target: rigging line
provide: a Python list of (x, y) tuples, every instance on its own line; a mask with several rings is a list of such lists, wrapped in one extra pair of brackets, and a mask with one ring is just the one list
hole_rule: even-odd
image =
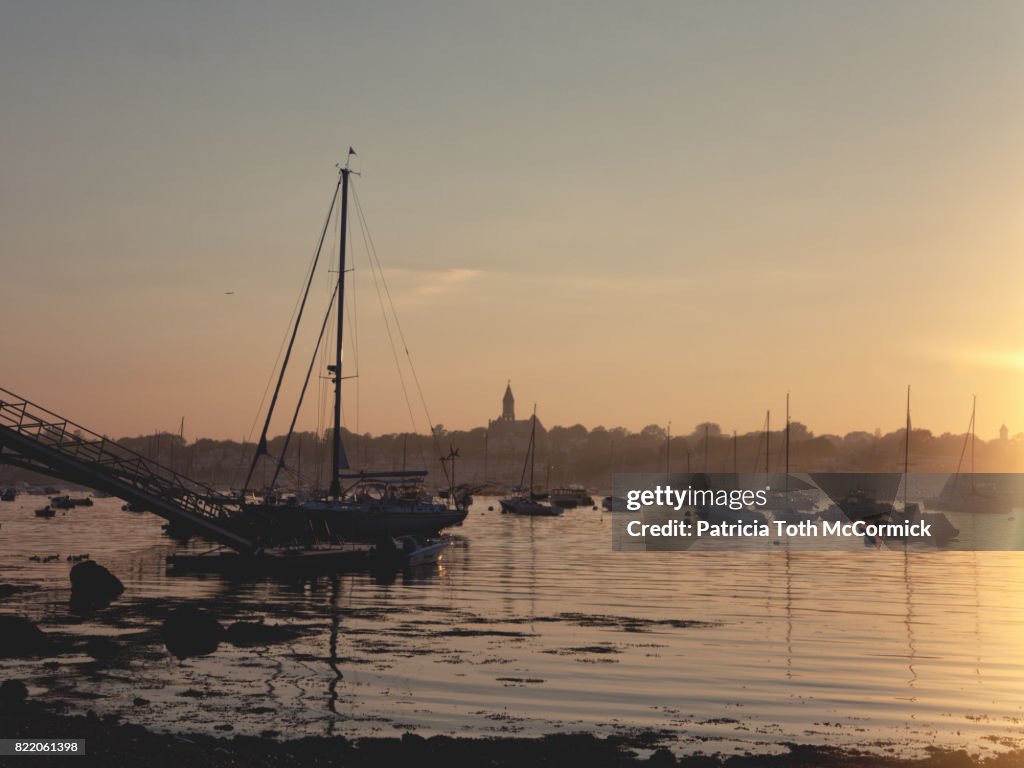
[[(358, 387), (359, 379), (358, 332), (355, 323), (358, 316), (356, 309), (353, 305), (355, 301), (355, 286), (353, 285), (351, 291), (351, 302), (346, 302), (345, 309), (350, 330), (349, 339), (352, 349), (354, 373), (349, 375), (354, 378), (356, 387), (355, 418), (355, 432), (359, 434), (359, 394)], [(349, 282), (354, 283), (354, 277), (355, 271), (353, 267), (353, 278)]]
[[(523, 465), (519, 486), (520, 492), (523, 488), (525, 483), (526, 472), (531, 460), (531, 455), (534, 450), (534, 438), (535, 432), (531, 429), (531, 435)], [(532, 485), (530, 491), (531, 501), (532, 499)]]
[[(241, 448), (244, 454), (246, 445), (253, 435), (272, 383), (288, 338), (288, 328), (290, 328), (299, 304), (299, 299), (296, 300), (288, 325), (282, 338), (276, 358), (267, 379), (266, 385), (255, 413), (254, 418), (247, 433), (242, 436)], [(244, 472), (245, 462), (241, 460), (232, 476), (232, 487), (240, 487), (245, 490), (238, 481), (242, 478), (240, 473)]]
[[(355, 370), (352, 376), (354, 380), (355, 396), (354, 433), (360, 434), (360, 419), (361, 407), (359, 373), (359, 355), (358, 351), (359, 343), (356, 274), (356, 259), (353, 257), (349, 271), (353, 274), (348, 281), (350, 285), (349, 301), (344, 302), (349, 330), (349, 340), (352, 347), (352, 362)], [(354, 254), (353, 236), (350, 229), (346, 234), (350, 251)], [(349, 188), (353, 189), (354, 180), (350, 179)], [(335, 231), (336, 235), (335, 242), (339, 240), (336, 226)]]
[(785, 450), (786, 446), (783, 442), (778, 449), (775, 465), (775, 470), (774, 474), (781, 474), (783, 467), (785, 456)]
[[(353, 362), (356, 370), (353, 374), (349, 374), (355, 381), (357, 391), (356, 395), (355, 416), (354, 422), (355, 428), (355, 432), (359, 434), (359, 420), (358, 416), (359, 412), (358, 401), (358, 363), (357, 344), (355, 341), (355, 329), (349, 335), (349, 341), (352, 347), (353, 353)], [(353, 315), (354, 310), (346, 304), (345, 308), (347, 321), (351, 329), (354, 320)]]
[[(326, 426), (328, 402), (328, 387), (326, 377), (318, 376), (318, 385), (317, 435), (318, 439), (326, 435)], [(327, 342), (320, 350), (319, 370), (326, 370), (328, 363), (327, 358), (329, 349), (333, 348), (334, 329), (333, 326), (328, 329)], [(338, 232), (340, 216), (340, 210), (337, 210), (334, 220), (334, 227), (329, 262), (332, 266), (338, 259), (337, 245), (339, 241)], [(330, 269), (325, 274), (327, 294), (331, 296), (336, 289), (337, 281), (332, 278)], [(320, 470), (318, 469), (317, 485), (320, 485)]]
[[(409, 363), (410, 369), (429, 427), (434, 446), (439, 458), (444, 457), (434, 427), (434, 422), (431, 418), (419, 379), (392, 298), (377, 255), (376, 249), (357, 194), (353, 184), (353, 194), (356, 204), (356, 209), (369, 242), (373, 257), (381, 274), (381, 279), (384, 284), (385, 289), (402, 345)], [(447, 468), (442, 460), (446, 482), (448, 480), (448, 473)]]
[[(329, 378), (322, 376), (318, 376), (319, 395), (317, 428), (318, 432), (318, 458), (316, 488), (322, 488), (323, 474), (326, 468), (324, 465), (328, 446), (327, 433), (327, 423), (332, 395), (332, 388), (329, 383)], [(336, 329), (332, 323), (328, 326), (326, 343), (321, 347), (319, 369), (324, 371), (328, 366), (328, 358), (331, 350), (335, 348), (334, 340)]]
[(271, 401), (267, 413), (261, 434), (244, 487), (248, 488), (259, 460), (260, 456), (267, 453), (267, 447), (266, 438), (280, 392), (304, 311), (314, 279), (317, 266), (321, 255), (322, 249), (330, 224), (341, 183), (340, 175), (324, 223), (297, 314), (295, 317), (291, 335)]
[[(318, 435), (325, 431), (327, 390), (324, 376), (318, 375), (317, 404), (317, 417), (316, 426)], [(320, 350), (318, 370), (325, 370), (326, 366), (326, 350), (331, 344), (333, 335), (329, 329), (327, 339), (327, 344)]]
[(270, 483), (271, 490), (275, 487), (279, 474), (284, 465), (288, 449), (304, 399), (312, 372), (317, 361), (317, 354), (323, 340), (324, 335), (337, 295), (336, 288), (330, 299), (316, 343), (316, 348), (311, 358), (293, 415), (275, 471)]
[[(371, 258), (380, 274), (389, 305), (403, 349), (409, 362), (412, 375), (416, 381), (418, 392), (425, 411), (427, 410), (425, 399), (418, 381), (406, 339), (384, 274), (368, 224), (357, 193), (353, 190), (358, 215), (360, 219), (364, 234), (364, 238), (368, 240), (368, 252)], [(433, 427), (433, 422), (426, 413), (429, 424)]]
[[(318, 415), (318, 430), (326, 437), (331, 395), (329, 378), (321, 374), (318, 378), (319, 408)], [(333, 326), (328, 328), (326, 343), (322, 348), (320, 352), (319, 370), (324, 371), (328, 368), (330, 350), (334, 348), (334, 340), (335, 330)]]
[[(318, 377), (319, 393), (319, 397), (316, 430), (315, 435), (315, 483), (314, 487), (318, 492), (322, 484), (323, 458), (324, 460), (323, 449), (325, 446), (323, 424), (323, 416), (324, 400), (323, 395), (324, 389), (322, 377)], [(321, 366), (322, 368), (323, 359), (321, 359)]]
[[(757, 473), (759, 465), (761, 452), (761, 447), (764, 440), (764, 434), (762, 431), (762, 434), (759, 438), (757, 445), (757, 451), (755, 457), (753, 468), (753, 473)], [(765, 429), (767, 429), (767, 421), (765, 422), (766, 426)]]
[[(288, 339), (288, 330), (291, 326), (301, 302), (301, 298), (297, 298), (281, 341), (275, 362), (269, 374), (265, 388), (249, 431), (246, 436), (246, 440), (251, 439), (267, 396), (270, 389), (274, 374), (280, 361)], [(319, 249), (315, 253), (310, 268), (307, 272), (307, 277), (312, 271), (319, 253)], [(303, 283), (308, 279), (304, 278)]]
[[(380, 284), (383, 280), (383, 274), (379, 275), (381, 279), (379, 282), (372, 258), (370, 258), (371, 272), (374, 279), (374, 284), (382, 314), (387, 335), (392, 352), (410, 419), (414, 433), (417, 429), (416, 422), (401, 365), (384, 302)], [(367, 230), (365, 226), (365, 221), (361, 215), (358, 197), (354, 195), (358, 217), (360, 221), (360, 228), (365, 242), (367, 238)], [(369, 245), (367, 245), (368, 258), (370, 253)]]
[[(400, 323), (391, 298), (389, 288), (363, 211), (356, 195), (356, 208), (364, 239), (364, 243), (371, 266), (371, 272), (376, 266), (376, 272), (379, 276), (391, 308), (391, 316), (399, 333), (402, 344), (408, 358), (408, 349), (406, 345)], [(430, 433), (433, 443), (442, 467), (446, 482), (450, 485), (448, 470), (429, 414), (424, 407)], [(421, 441), (416, 440), (415, 445), (423, 466), (430, 467)], [(412, 411), (411, 401), (406, 392), (406, 400), (414, 435), (418, 432), (416, 421)], [(421, 390), (411, 358), (409, 358), (410, 371), (416, 384), (419, 393), (421, 404), (425, 406)], [(392, 340), (392, 348), (396, 356), (396, 366), (401, 374), (401, 366)], [(387, 312), (382, 303), (382, 313), (387, 320)]]
[(351, 316), (349, 322), (352, 330), (351, 339), (353, 350), (353, 362), (355, 370), (355, 377), (354, 381), (355, 389), (355, 431), (359, 433), (361, 406), (359, 370), (360, 372), (359, 352), (358, 354), (359, 345), (357, 293), (356, 277), (357, 273), (353, 259), (353, 269), (350, 281), (351, 287)]
[(954, 487), (958, 482), (968, 443), (975, 428), (975, 407), (972, 405), (972, 412), (967, 431), (965, 435), (954, 479)]

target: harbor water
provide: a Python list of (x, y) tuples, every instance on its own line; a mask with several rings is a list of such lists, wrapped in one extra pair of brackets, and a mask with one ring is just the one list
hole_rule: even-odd
[[(501, 515), (496, 499), (478, 499), (439, 564), (403, 573), (361, 573), (282, 579), (167, 574), (166, 555), (211, 548), (200, 541), (182, 545), (166, 537), (158, 517), (121, 511), (121, 501), (107, 498), (44, 520), (33, 515), (44, 499), (24, 495), (0, 506), (0, 581), (22, 589), (0, 601), (0, 612), (24, 614), (54, 635), (92, 639), (90, 650), (41, 659), (0, 659), (0, 678), (22, 678), (34, 697), (73, 712), (93, 711), (165, 731), (278, 735), (389, 735), (407, 732), (469, 736), (652, 732), (677, 752), (781, 751), (787, 742), (863, 748), (910, 756), (934, 745), (988, 755), (1024, 745), (1024, 557), (1022, 553), (851, 550), (839, 552), (611, 552), (611, 515), (588, 506), (548, 520)], [(293, 641), (253, 647), (222, 646), (207, 656), (178, 661), (158, 641), (163, 615), (184, 601), (210, 609), (225, 624), (240, 620), (284, 624), (302, 631)], [(68, 608), (70, 557), (87, 554), (122, 579), (127, 591), (107, 608), (80, 614)]]

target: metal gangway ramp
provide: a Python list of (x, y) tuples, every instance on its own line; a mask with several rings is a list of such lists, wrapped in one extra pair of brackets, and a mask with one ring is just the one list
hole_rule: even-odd
[(111, 494), (175, 523), (194, 529), (209, 538), (241, 552), (250, 553), (258, 546), (238, 515), (238, 502), (173, 470), (0, 387), (0, 462), (41, 473)]

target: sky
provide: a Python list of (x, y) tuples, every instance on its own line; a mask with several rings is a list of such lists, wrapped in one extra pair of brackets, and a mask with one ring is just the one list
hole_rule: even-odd
[[(115, 436), (176, 429), (184, 415), (187, 436), (240, 437), (250, 433), (327, 211), (339, 163), (354, 146), (355, 186), (415, 368), (404, 372), (414, 418), (410, 418), (358, 227), (350, 233), (358, 336), (346, 343), (346, 422), (374, 434), (426, 428), (417, 380), (435, 424), (468, 429), (498, 416), (506, 382), (511, 379), (521, 417), (536, 403), (543, 423), (641, 427), (671, 422), (677, 434), (706, 419), (743, 432), (760, 428), (767, 408), (781, 421), (787, 390), (794, 417), (818, 433), (903, 426), (906, 385), (912, 385), (914, 425), (963, 433), (977, 394), (979, 436), (1024, 432), (1024, 248), (1024, 4), (1017, 2), (520, 2), (49, 2), (0, 4), (0, 385), (101, 432)], [(318, 278), (273, 433), (283, 431), (333, 277)], [(321, 423), (313, 395), (299, 427)]]

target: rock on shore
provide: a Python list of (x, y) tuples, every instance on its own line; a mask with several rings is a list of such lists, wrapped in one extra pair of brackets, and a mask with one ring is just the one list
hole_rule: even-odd
[(44, 654), (49, 645), (46, 635), (31, 621), (25, 617), (14, 615), (0, 615), (0, 658), (10, 658), (34, 656)]
[(85, 607), (106, 605), (124, 592), (124, 584), (106, 568), (91, 560), (86, 560), (73, 566), (70, 573), (70, 577), (72, 589), (71, 600), (73, 605)]
[(225, 634), (224, 629), (214, 616), (206, 611), (192, 606), (183, 606), (174, 610), (165, 621), (161, 630), (161, 634), (168, 651), (179, 659), (213, 653), (217, 649)]

